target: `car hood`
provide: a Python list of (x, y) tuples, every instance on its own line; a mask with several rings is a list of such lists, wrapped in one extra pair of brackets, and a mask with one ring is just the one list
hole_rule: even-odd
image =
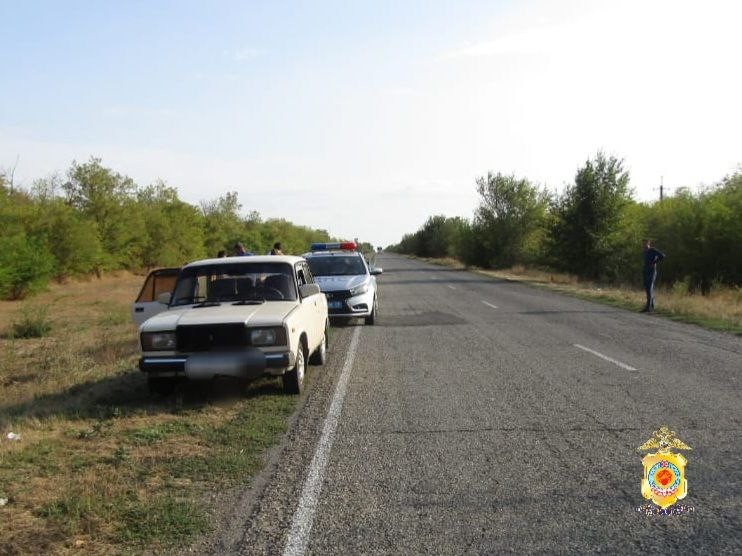
[(229, 301), (213, 307), (204, 307), (192, 306), (172, 308), (150, 318), (142, 324), (140, 331), (174, 330), (178, 325), (187, 325), (241, 323), (252, 326), (272, 326), (281, 325), (286, 317), (297, 307), (297, 303), (292, 301), (272, 301), (257, 305), (234, 305)]
[(327, 292), (351, 289), (360, 285), (367, 281), (369, 277), (365, 275), (343, 275), (339, 276), (315, 276), (315, 282), (320, 285), (321, 292)]

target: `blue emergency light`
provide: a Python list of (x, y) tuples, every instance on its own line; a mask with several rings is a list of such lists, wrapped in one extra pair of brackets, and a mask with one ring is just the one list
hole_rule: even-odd
[(340, 250), (348, 250), (352, 251), (356, 250), (356, 244), (353, 242), (338, 242), (336, 243), (312, 243), (310, 247), (311, 251), (317, 251)]

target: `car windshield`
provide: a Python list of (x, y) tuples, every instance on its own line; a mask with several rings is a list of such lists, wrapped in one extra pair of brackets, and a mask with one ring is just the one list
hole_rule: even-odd
[(366, 268), (363, 262), (359, 256), (320, 256), (318, 257), (307, 257), (311, 272), (315, 276), (359, 275), (366, 274)]
[(295, 301), (297, 297), (292, 266), (286, 263), (258, 263), (241, 262), (229, 264), (219, 264), (189, 267), (182, 269), (178, 277), (171, 303), (173, 306), (204, 303), (234, 302)]

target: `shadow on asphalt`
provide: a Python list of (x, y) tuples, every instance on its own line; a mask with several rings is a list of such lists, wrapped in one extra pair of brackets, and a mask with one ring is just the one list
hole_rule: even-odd
[(511, 312), (503, 311), (501, 313), (527, 315), (538, 315), (561, 314), (613, 314), (619, 311), (616, 309), (601, 309), (599, 310), (547, 310), (525, 311), (515, 311)]
[(400, 285), (423, 284), (434, 284), (438, 282), (442, 284), (489, 284), (500, 285), (511, 284), (507, 280), (495, 279), (452, 279), (446, 278), (441, 280), (427, 279), (411, 279), (407, 280), (403, 279), (399, 280), (379, 280), (379, 285)]
[(330, 323), (333, 328), (353, 328), (357, 326), (364, 326), (364, 317), (334, 317), (330, 316)]
[(384, 266), (384, 274), (393, 273), (436, 272), (466, 272), (466, 269), (457, 269), (445, 267), (436, 267), (414, 268), (399, 268)]

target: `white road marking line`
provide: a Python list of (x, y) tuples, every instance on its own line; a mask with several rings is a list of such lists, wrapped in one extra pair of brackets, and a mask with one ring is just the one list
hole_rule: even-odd
[(430, 279), (433, 280), (438, 280), (438, 277), (434, 276), (431, 276)]
[(490, 303), (486, 301), (482, 300), (482, 303), (494, 309), (495, 309), (499, 308), (497, 306)]
[(633, 367), (600, 353), (587, 347), (583, 346), (579, 344), (573, 344), (573, 346), (590, 353), (596, 356), (609, 362), (613, 363), (622, 368), (626, 370), (632, 371), (636, 371), (637, 369)]
[(306, 551), (310, 536), (311, 530), (323, 483), (325, 470), (327, 465), (348, 384), (349, 378), (358, 344), (361, 327), (357, 326), (354, 330), (346, 358), (323, 428), (302, 492), (297, 509), (294, 514), (291, 527), (283, 554), (287, 556), (296, 556), (303, 555)]
[(457, 288), (451, 285), (448, 285), (446, 286), (452, 290), (456, 290)]

